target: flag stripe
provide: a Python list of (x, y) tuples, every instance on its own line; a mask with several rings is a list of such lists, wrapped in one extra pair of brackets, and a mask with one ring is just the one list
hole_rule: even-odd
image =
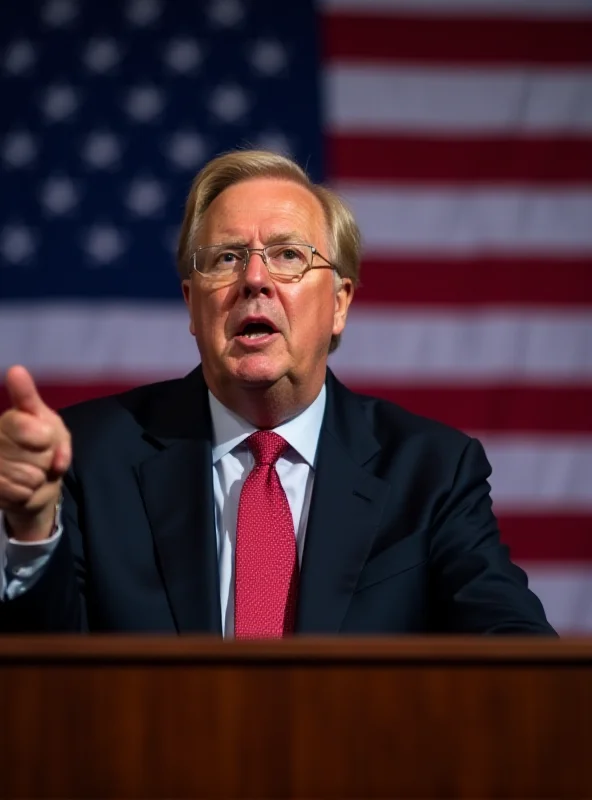
[[(592, 386), (567, 388), (541, 387), (494, 386), (454, 388), (437, 384), (427, 387), (399, 385), (374, 385), (349, 382), (350, 389), (365, 394), (380, 397), (397, 404), (417, 414), (435, 419), (456, 428), (489, 432), (528, 432), (543, 433), (551, 429), (559, 433), (592, 432), (592, 420), (590, 412), (592, 405)], [(54, 408), (60, 408), (73, 403), (129, 390), (142, 381), (122, 381), (108, 381), (56, 383), (40, 382), (39, 388), (47, 404)], [(0, 386), (0, 409), (8, 408), (8, 398), (4, 389)]]
[(357, 13), (329, 13), (324, 17), (323, 44), (325, 56), (330, 60), (352, 61), (429, 63), (498, 64), (539, 64), (552, 65), (592, 63), (592, 20), (574, 20), (507, 18), (478, 16), (461, 18), (440, 15), (420, 16), (398, 13), (367, 15), (364, 8)]
[(592, 138), (558, 136), (522, 137), (501, 136), (459, 137), (370, 134), (366, 135), (330, 135), (327, 150), (327, 172), (330, 180), (387, 183), (405, 182), (433, 185), (439, 182), (460, 185), (477, 184), (484, 181), (495, 186), (525, 182), (532, 184), (590, 184), (592, 180)]
[(372, 258), (370, 254), (363, 260), (361, 271), (361, 285), (357, 291), (355, 303), (433, 306), (466, 306), (474, 308), (480, 305), (519, 305), (523, 307), (553, 305), (561, 307), (592, 306), (592, 257), (578, 258), (549, 258), (542, 253), (537, 257), (500, 257), (486, 256), (462, 259), (438, 258), (422, 259), (413, 254), (406, 257), (400, 254), (391, 258)]
[[(503, 308), (474, 309), (413, 309), (361, 304), (352, 308), (341, 346), (333, 355), (331, 363), (351, 381), (376, 383), (412, 380), (422, 384), (444, 381), (464, 385), (482, 385), (493, 381), (578, 386), (592, 381), (592, 310), (515, 310)], [(18, 362), (27, 365), (42, 379), (60, 381), (62, 377), (76, 375), (82, 380), (101, 378), (111, 379), (157, 375), (177, 375), (191, 369), (197, 361), (196, 344), (189, 334), (186, 311), (179, 303), (143, 304), (19, 304), (15, 302), (0, 307), (0, 370)]]
[(499, 382), (565, 384), (578, 385), (592, 381), (592, 314), (590, 310), (561, 312), (496, 309), (466, 311), (462, 308), (443, 311), (432, 309), (413, 310), (383, 306), (358, 307), (353, 309), (343, 339), (343, 346), (334, 353), (332, 364), (351, 381), (381, 383), (385, 381), (412, 380), (419, 384), (438, 381), (460, 385)]
[[(455, 428), (485, 432), (543, 433), (553, 430), (558, 433), (592, 432), (592, 386), (562, 388), (543, 386), (538, 387), (492, 386), (458, 388), (436, 384), (419, 388), (414, 385), (360, 384), (350, 380), (349, 387), (353, 390), (365, 394), (384, 398), (420, 415), (436, 419)], [(136, 381), (129, 380), (111, 381), (107, 380), (77, 383), (73, 380), (67, 383), (39, 381), (39, 389), (46, 403), (53, 408), (60, 408), (73, 403), (128, 390), (142, 382), (139, 376)], [(0, 410), (8, 408), (8, 398), (5, 390), (0, 385)], [(152, 375), (152, 379), (157, 379), (159, 375)]]
[(331, 133), (392, 133), (437, 135), (451, 132), (465, 134), (552, 133), (580, 134), (592, 132), (592, 70), (571, 68), (542, 69), (478, 68), (463, 70), (446, 66), (429, 67), (332, 62), (324, 72), (324, 94), (328, 128)]
[(535, 20), (539, 18), (553, 18), (560, 19), (567, 18), (588, 19), (592, 17), (592, 9), (589, 0), (318, 0), (321, 10), (325, 12), (362, 12), (367, 15), (391, 13), (398, 14), (403, 11), (410, 11), (417, 15), (432, 14), (455, 16), (463, 16), (481, 14), (489, 17), (493, 15), (509, 18), (516, 16)]
[(536, 562), (588, 562), (592, 565), (592, 517), (585, 515), (563, 515), (547, 514), (538, 516), (501, 514), (498, 518), (503, 541), (509, 545), (512, 558), (517, 561)]
[(583, 431), (592, 432), (592, 385), (571, 387), (527, 386), (518, 388), (513, 385), (502, 386), (462, 387), (435, 384), (431, 386), (370, 384), (349, 381), (350, 388), (361, 393), (378, 396), (402, 406), (420, 415), (439, 420), (453, 427), (468, 430), (519, 432), (574, 432)]
[(338, 182), (337, 187), (354, 212), (362, 230), (366, 248), (373, 252), (386, 252), (391, 255), (398, 250), (424, 254), (431, 253), (465, 255), (484, 252), (519, 255), (545, 251), (556, 256), (579, 256), (592, 254), (592, 186), (582, 189), (533, 189), (529, 187), (503, 188), (429, 188), (399, 185), (384, 186)]
[(583, 512), (592, 513), (592, 483), (589, 478), (592, 473), (592, 436), (582, 434), (566, 435), (548, 434), (539, 436), (531, 434), (486, 434), (476, 431), (476, 435), (482, 442), (493, 469), (491, 480), (492, 492), (498, 513), (518, 512), (522, 514), (565, 513)]
[(592, 628), (592, 595), (589, 590), (592, 583), (592, 569), (585, 563), (562, 564), (558, 565), (522, 562), (521, 566), (527, 570), (530, 586), (541, 600), (551, 624), (564, 635), (589, 633)]

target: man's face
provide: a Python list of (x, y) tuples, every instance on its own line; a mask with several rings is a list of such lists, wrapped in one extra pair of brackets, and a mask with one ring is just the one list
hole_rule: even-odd
[[(307, 272), (299, 283), (283, 283), (273, 280), (260, 256), (254, 253), (244, 271), (220, 283), (211, 283), (197, 272), (183, 282), (184, 295), (190, 314), (190, 330), (197, 340), (207, 385), (222, 402), (238, 389), (263, 388), (276, 385), (287, 392), (311, 402), (322, 386), (331, 336), (342, 332), (352, 294), (351, 280), (344, 280), (342, 288), (336, 292), (334, 274), (331, 269), (317, 269)], [(320, 203), (308, 190), (292, 181), (258, 177), (227, 188), (215, 199), (206, 212), (199, 236), (199, 245), (228, 244), (260, 248), (271, 242), (298, 242), (313, 245), (328, 258), (328, 244), (325, 219)], [(259, 324), (268, 323), (276, 331), (266, 336), (251, 336), (242, 334), (250, 317)], [(317, 256), (313, 263), (324, 264)]]

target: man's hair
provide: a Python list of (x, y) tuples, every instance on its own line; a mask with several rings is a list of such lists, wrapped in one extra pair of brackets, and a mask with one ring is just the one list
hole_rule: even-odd
[[(260, 150), (236, 150), (221, 155), (213, 159), (198, 173), (193, 182), (187, 199), (177, 252), (177, 268), (181, 279), (189, 277), (191, 270), (191, 259), (196, 246), (197, 237), (205, 213), (213, 201), (228, 187), (252, 178), (275, 178), (293, 182), (302, 186), (318, 199), (324, 212), (328, 232), (329, 251), (326, 255), (340, 277), (351, 279), (355, 287), (359, 282), (361, 238), (359, 229), (351, 212), (336, 193), (324, 186), (314, 183), (300, 166), (290, 158), (270, 151)], [(335, 336), (331, 339), (330, 352), (336, 348), (340, 338)]]

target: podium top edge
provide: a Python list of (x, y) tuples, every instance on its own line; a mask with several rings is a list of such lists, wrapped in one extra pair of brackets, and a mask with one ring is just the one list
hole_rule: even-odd
[(297, 637), (283, 640), (233, 641), (210, 636), (45, 635), (0, 635), (0, 665), (12, 662), (88, 661), (195, 663), (219, 662), (230, 663), (335, 662), (400, 664), (421, 662), (483, 664), (505, 662), (517, 663), (554, 662), (592, 664), (592, 638), (497, 637), (387, 637), (383, 638)]

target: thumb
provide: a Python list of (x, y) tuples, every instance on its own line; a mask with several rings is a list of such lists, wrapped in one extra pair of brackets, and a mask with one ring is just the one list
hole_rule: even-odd
[(14, 366), (9, 369), (6, 374), (6, 387), (13, 407), (18, 410), (30, 413), (34, 415), (39, 416), (46, 412), (48, 408), (40, 397), (33, 379), (29, 372), (23, 366)]

